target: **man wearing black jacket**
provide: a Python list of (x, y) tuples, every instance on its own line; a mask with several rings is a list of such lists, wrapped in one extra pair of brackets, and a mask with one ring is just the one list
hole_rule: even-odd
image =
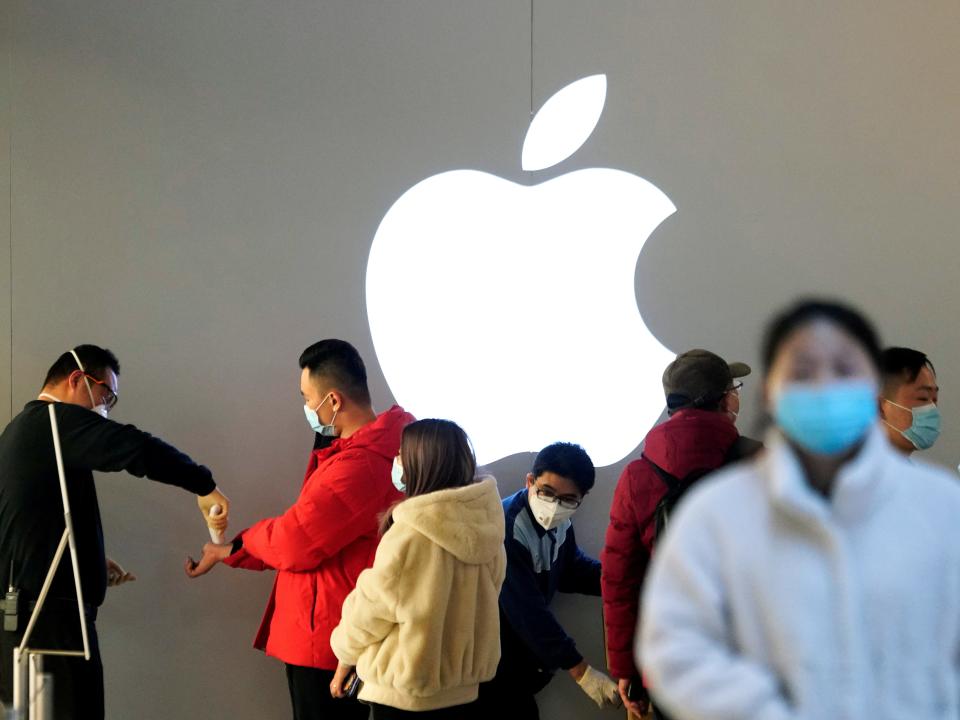
[[(200, 509), (211, 528), (226, 529), (229, 500), (217, 490), (210, 471), (171, 446), (141, 430), (107, 419), (109, 411), (117, 402), (119, 364), (112, 352), (93, 345), (82, 345), (62, 355), (50, 369), (38, 399), (28, 403), (0, 435), (0, 583), (18, 594), (16, 618), (4, 618), (17, 629), (0, 631), (0, 699), (9, 704), (13, 690), (13, 649), (19, 644), (64, 529), (64, 517), (48, 408), (54, 402), (77, 548), (79, 571), (89, 632), (91, 659), (46, 656), (43, 669), (54, 674), (55, 718), (93, 720), (104, 718), (103, 673), (95, 627), (96, 611), (103, 601), (108, 583), (108, 567), (93, 472), (121, 471), (183, 488), (197, 495)], [(80, 650), (82, 645), (71, 562), (62, 559), (29, 644), (46, 649)], [(209, 510), (217, 503), (223, 512), (214, 519), (209, 517)]]

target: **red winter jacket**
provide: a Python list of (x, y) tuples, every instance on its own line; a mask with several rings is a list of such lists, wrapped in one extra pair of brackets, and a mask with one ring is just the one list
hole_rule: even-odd
[(279, 517), (262, 520), (241, 533), (243, 547), (224, 561), (230, 566), (256, 570), (277, 569), (276, 580), (253, 646), (288, 664), (332, 670), (339, 664), (330, 647), (330, 635), (340, 620), (343, 600), (354, 587), (359, 573), (372, 565), (379, 540), (378, 515), (402, 497), (391, 482), (392, 463), (399, 450), (401, 432), (414, 418), (396, 405), (344, 440), (337, 437), (329, 447), (312, 451), (302, 488), (296, 503)]
[[(666, 486), (647, 461), (640, 459), (629, 464), (621, 475), (614, 494), (604, 548), (601, 555), (602, 571), (601, 581), (606, 631), (608, 668), (614, 678), (631, 678), (639, 675), (635, 667), (633, 651), (641, 586), (650, 557), (655, 530), (652, 518), (659, 502), (666, 492)], [(696, 410), (680, 410), (646, 435), (643, 454), (667, 472), (681, 479), (694, 471), (719, 467), (739, 435), (736, 427), (725, 413)]]

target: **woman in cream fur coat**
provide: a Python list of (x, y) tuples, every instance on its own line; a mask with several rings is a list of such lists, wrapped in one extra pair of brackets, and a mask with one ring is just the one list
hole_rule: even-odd
[(408, 496), (385, 516), (383, 534), (373, 566), (360, 574), (356, 587), (344, 602), (341, 620), (331, 636), (331, 645), (340, 663), (330, 689), (333, 696), (343, 696), (352, 667), (363, 682), (358, 697), (372, 706), (374, 720), (414, 715), (419, 718), (468, 718), (474, 713), (479, 683), (494, 677), (500, 655), (498, 598), (505, 573), (504, 514), (494, 477), (475, 479), (476, 461), (466, 435), (455, 423), (443, 420), (420, 420), (405, 427), (393, 475), (396, 486)]

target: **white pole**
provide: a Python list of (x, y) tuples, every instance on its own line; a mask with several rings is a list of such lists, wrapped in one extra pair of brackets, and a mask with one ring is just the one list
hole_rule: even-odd
[(29, 720), (52, 720), (53, 716), (53, 680), (51, 674), (43, 672), (43, 655), (31, 652), (29, 665), (30, 695), (30, 709)]
[(28, 653), (21, 653), (20, 648), (14, 648), (13, 653), (14, 666), (13, 671), (13, 711), (15, 720), (27, 720), (28, 715), (29, 681)]
[(68, 543), (68, 531), (65, 529), (54, 558), (46, 576), (37, 601), (34, 605), (34, 609), (31, 615), (26, 629), (22, 637), (19, 648), (21, 652), (26, 652), (28, 643), (45, 601), (54, 577)]
[(29, 720), (38, 720), (39, 716), (39, 707), (40, 677), (42, 670), (42, 657), (30, 653), (28, 661), (29, 673)]
[(73, 570), (85, 660), (90, 660), (89, 638), (80, 577), (77, 551), (68, 496), (58, 426), (55, 411), (55, 403), (50, 403), (48, 406), (61, 493), (64, 510), (64, 519), (69, 541), (70, 553)]

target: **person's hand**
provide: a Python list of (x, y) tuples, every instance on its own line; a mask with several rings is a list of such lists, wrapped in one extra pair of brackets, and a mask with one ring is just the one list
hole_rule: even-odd
[(344, 686), (348, 677), (353, 670), (353, 666), (348, 665), (340, 661), (330, 684), (330, 692), (332, 697), (337, 698), (342, 698), (346, 697), (346, 690)]
[[(214, 489), (210, 494), (203, 496), (198, 496), (197, 501), (201, 512), (208, 527), (221, 533), (225, 532), (228, 524), (228, 520), (230, 503), (227, 497), (221, 493), (218, 489)], [(219, 505), (221, 512), (216, 516), (211, 518), (209, 514), (210, 510), (215, 505)]]
[(106, 560), (106, 566), (108, 583), (108, 587), (114, 587), (129, 582), (135, 581), (137, 578), (131, 573), (127, 572), (115, 561), (108, 557)]
[(617, 684), (606, 675), (588, 665), (577, 682), (581, 689), (601, 708), (613, 708), (620, 707), (622, 702)]
[(195, 561), (192, 557), (187, 557), (184, 568), (188, 577), (195, 578), (205, 574), (211, 570), (215, 565), (228, 557), (232, 552), (232, 543), (217, 544), (213, 543), (206, 543), (203, 547), (202, 556), (199, 561)]
[(649, 699), (633, 701), (628, 698), (628, 692), (631, 682), (641, 682), (636, 679), (632, 680), (628, 678), (618, 680), (618, 688), (620, 696), (624, 706), (630, 713), (638, 718), (642, 718), (649, 713), (650, 706)]

